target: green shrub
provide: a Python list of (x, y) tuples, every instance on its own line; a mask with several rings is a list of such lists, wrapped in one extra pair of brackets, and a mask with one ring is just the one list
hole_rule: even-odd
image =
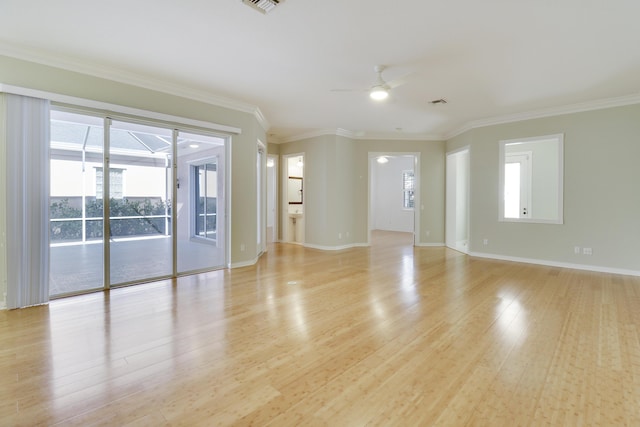
[[(147, 216), (158, 215), (164, 215), (170, 204), (160, 200), (154, 201), (147, 198), (143, 200), (112, 199), (110, 201), (110, 233), (112, 237), (165, 234), (165, 218), (150, 218)], [(70, 206), (68, 198), (60, 201), (52, 202), (50, 206), (50, 219), (74, 218), (74, 220), (64, 221), (50, 221), (50, 235), (51, 241), (82, 240), (82, 210)], [(99, 239), (103, 237), (103, 199), (93, 199), (86, 202), (86, 236), (87, 240)], [(120, 219), (122, 217), (137, 217)]]

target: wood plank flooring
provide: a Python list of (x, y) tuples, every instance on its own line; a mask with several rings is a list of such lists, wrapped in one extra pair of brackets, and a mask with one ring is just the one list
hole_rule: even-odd
[(640, 425), (640, 278), (472, 258), (444, 248), (412, 248), (407, 234), (377, 232), (372, 247), (329, 252), (275, 243), (255, 266), (215, 272), (53, 301), (47, 306), (0, 312), (0, 425), (247, 426), (436, 426)]

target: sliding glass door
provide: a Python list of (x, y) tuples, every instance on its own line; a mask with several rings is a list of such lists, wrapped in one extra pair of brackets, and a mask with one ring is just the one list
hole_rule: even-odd
[(178, 138), (177, 173), (178, 177), (177, 200), (177, 265), (178, 273), (206, 270), (225, 266), (226, 193), (225, 188), (225, 138), (199, 134), (180, 132)]
[(155, 278), (173, 275), (173, 250), (170, 214), (171, 208), (172, 179), (171, 175), (172, 141), (172, 130), (168, 129), (118, 121), (112, 121), (109, 136), (108, 177), (100, 172), (100, 182), (106, 190), (107, 177), (109, 184), (108, 210), (109, 214), (109, 238), (110, 284), (115, 285), (143, 281)]
[[(164, 278), (190, 272), (210, 270), (226, 266), (226, 220), (225, 163), (227, 138), (197, 133), (186, 133), (166, 127), (116, 120), (72, 112), (54, 110), (51, 114), (50, 235), (50, 296), (65, 295)], [(172, 161), (177, 151), (177, 162)]]
[(104, 287), (103, 216), (102, 204), (97, 197), (96, 174), (103, 165), (104, 141), (104, 119), (99, 117), (51, 110), (50, 175), (50, 226), (49, 230), (50, 246), (50, 295), (72, 294)]

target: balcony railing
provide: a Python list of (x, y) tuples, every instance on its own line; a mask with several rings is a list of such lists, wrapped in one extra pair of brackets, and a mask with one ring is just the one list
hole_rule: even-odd
[[(103, 218), (99, 217), (81, 218), (83, 217), (76, 217), (72, 218), (58, 218), (50, 219), (50, 243), (85, 242), (95, 240), (99, 240), (103, 238)], [(167, 214), (162, 215), (128, 216), (118, 216), (110, 217), (110, 238), (139, 236), (160, 235), (170, 236), (171, 232), (171, 217)]]

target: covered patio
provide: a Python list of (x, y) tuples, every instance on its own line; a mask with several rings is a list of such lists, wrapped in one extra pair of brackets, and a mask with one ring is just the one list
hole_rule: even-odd
[[(173, 256), (171, 236), (159, 236), (157, 237), (143, 237), (120, 239), (115, 239), (110, 242), (110, 286), (151, 280), (172, 275), (172, 266)], [(104, 248), (101, 241), (96, 242), (53, 244), (50, 248), (50, 295), (54, 296), (71, 294), (104, 288)], [(224, 251), (215, 245), (182, 239), (177, 242), (177, 259), (178, 273), (207, 270), (224, 267)]]

